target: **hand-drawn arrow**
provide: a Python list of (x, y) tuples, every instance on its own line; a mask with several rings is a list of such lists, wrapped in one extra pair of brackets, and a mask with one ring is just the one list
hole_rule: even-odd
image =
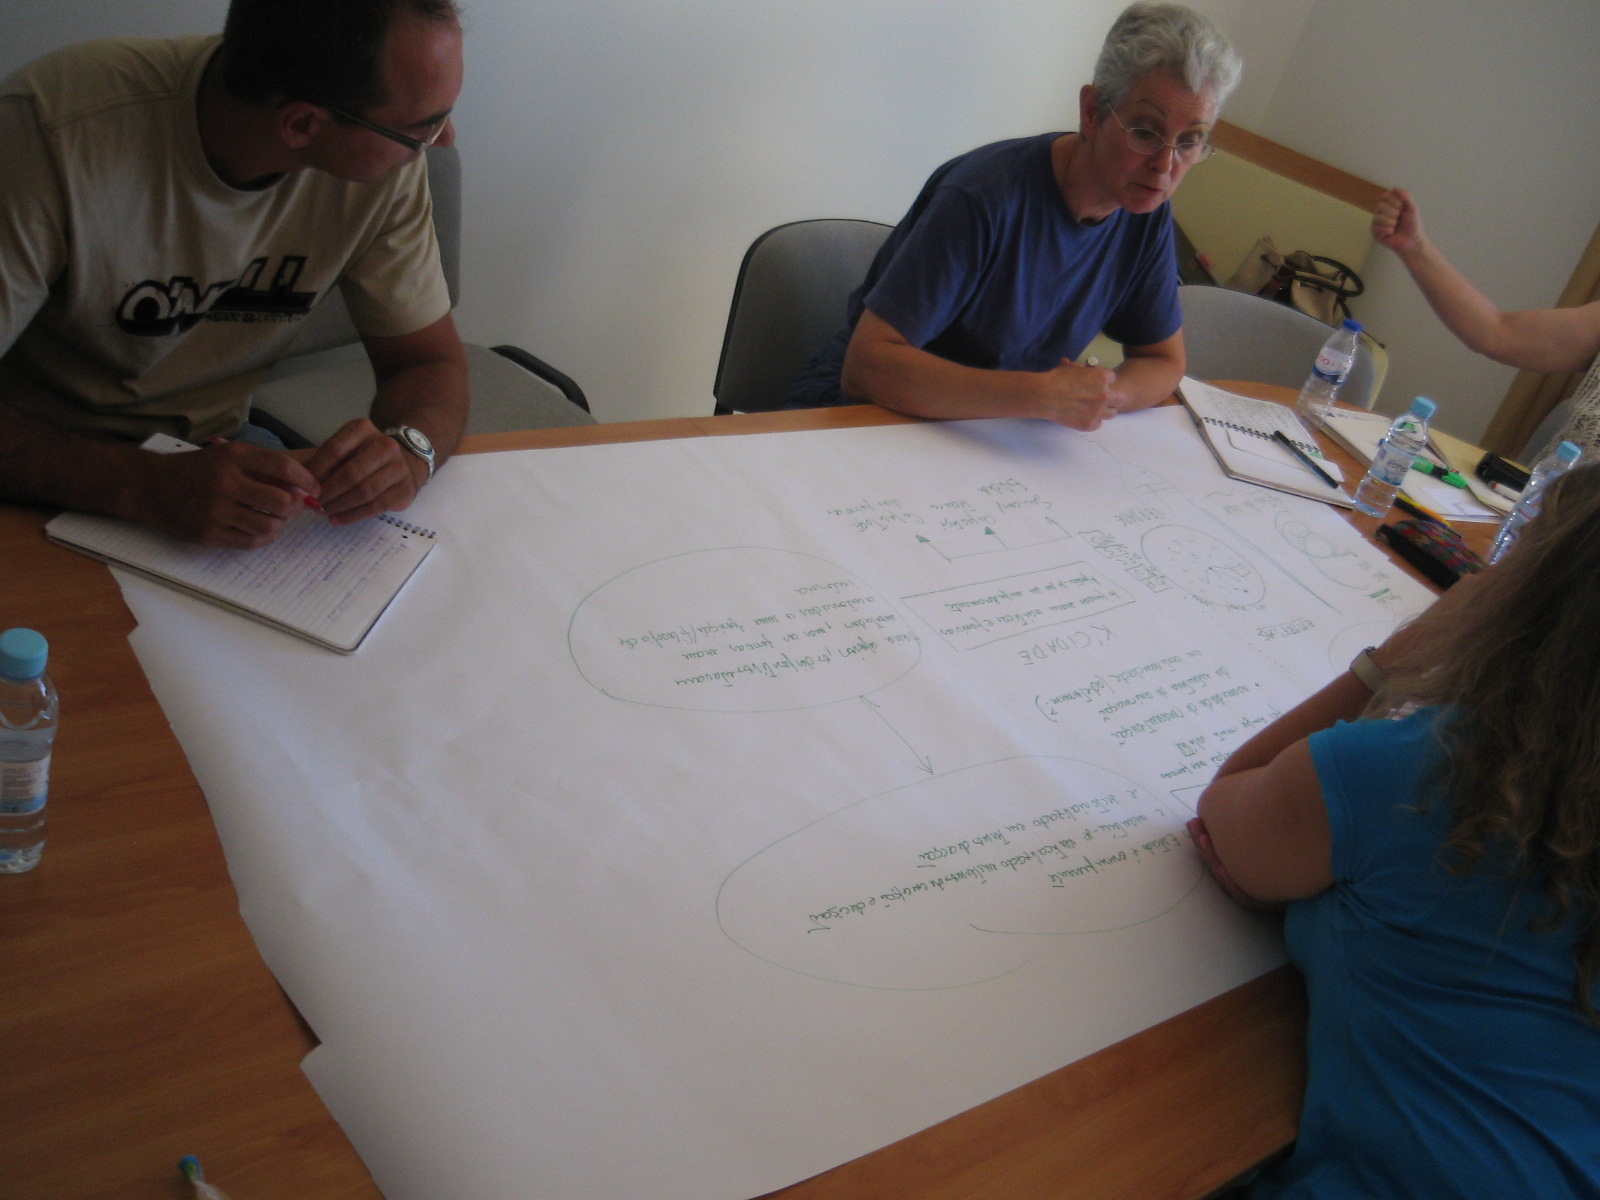
[(1048, 544), (1072, 535), (1050, 518), (1044, 519), (1061, 531), (1061, 538), (1048, 538), (1040, 541), (1013, 546), (1007, 544), (1002, 536), (997, 533), (993, 528), (986, 526), (983, 531), (984, 537), (993, 539), (997, 546), (955, 554), (946, 554), (932, 539), (920, 534), (916, 535), (917, 542), (926, 545), (941, 556), (947, 563), (952, 563), (958, 559)]
[(863, 695), (861, 700), (910, 751), (917, 762), (920, 769), (930, 775), (935, 773), (930, 759), (920, 754), (888, 720), (880, 710), (880, 706)]

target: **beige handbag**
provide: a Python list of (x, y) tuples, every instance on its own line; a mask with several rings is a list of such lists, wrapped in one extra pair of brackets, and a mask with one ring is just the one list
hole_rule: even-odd
[(1270, 236), (1262, 236), (1254, 245), (1228, 283), (1227, 287), (1277, 300), (1328, 324), (1336, 325), (1350, 316), (1348, 301), (1362, 294), (1365, 284), (1352, 269), (1337, 260), (1299, 250), (1286, 255), (1281, 253)]

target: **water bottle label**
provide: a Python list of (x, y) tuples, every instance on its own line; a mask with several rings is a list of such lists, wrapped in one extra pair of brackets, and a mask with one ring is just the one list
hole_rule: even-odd
[(1318, 354), (1314, 367), (1315, 373), (1325, 381), (1334, 384), (1341, 384), (1350, 368), (1350, 364), (1341, 360), (1341, 358), (1323, 351)]
[(41, 810), (46, 802), (50, 757), (47, 753), (42, 759), (23, 762), (0, 762), (0, 815), (27, 815)]
[(1403, 482), (1416, 457), (1415, 452), (1408, 447), (1391, 445), (1387, 439), (1379, 446), (1379, 452), (1371, 468), (1371, 474), (1389, 484), (1399, 484)]

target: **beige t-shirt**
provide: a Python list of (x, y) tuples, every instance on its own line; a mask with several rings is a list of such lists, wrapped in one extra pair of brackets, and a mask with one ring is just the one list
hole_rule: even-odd
[(425, 165), (418, 157), (375, 184), (349, 183), (308, 168), (258, 191), (240, 191), (219, 180), (200, 148), (195, 100), (204, 68), (220, 41), (215, 36), (168, 40), (106, 40), (68, 47), (31, 63), (0, 85), (0, 399), (53, 424), (95, 436), (139, 439), (158, 431), (193, 440), (233, 432), (243, 421), (252, 389), (286, 350), (315, 301), (338, 283), (359, 331), (392, 337), (422, 329), (450, 311), (433, 229)]

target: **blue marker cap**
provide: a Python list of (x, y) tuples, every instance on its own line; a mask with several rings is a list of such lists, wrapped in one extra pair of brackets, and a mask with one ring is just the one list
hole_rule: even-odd
[(31, 629), (18, 627), (0, 634), (0, 676), (15, 680), (30, 680), (38, 677), (44, 672), (48, 659), (48, 642), (42, 635)]

